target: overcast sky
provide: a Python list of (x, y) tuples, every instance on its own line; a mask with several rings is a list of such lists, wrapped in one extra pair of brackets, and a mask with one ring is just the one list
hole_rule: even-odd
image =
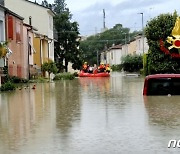
[[(105, 9), (106, 17), (105, 19), (107, 28), (111, 28), (115, 25), (120, 23), (121, 24), (125, 27), (127, 27), (131, 29), (131, 31), (138, 30), (142, 29), (142, 15), (137, 13), (143, 13), (144, 25), (145, 26), (148, 20), (162, 13), (173, 13), (176, 9), (179, 15), (180, 13), (180, 0), (66, 0), (65, 2), (73, 15), (73, 20), (78, 22), (79, 23), (80, 33), (83, 35), (89, 35), (94, 34), (98, 32), (100, 32), (103, 27), (103, 9)], [(55, 1), (53, 0), (46, 0), (50, 3), (52, 3)], [(42, 1), (40, 0), (36, 0), (40, 2)]]

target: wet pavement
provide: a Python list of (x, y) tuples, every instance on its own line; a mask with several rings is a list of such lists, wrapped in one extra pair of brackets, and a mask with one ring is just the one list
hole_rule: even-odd
[(67, 154), (92, 154), (147, 153), (180, 153), (180, 148), (168, 148), (168, 141), (172, 139), (180, 140), (180, 96), (174, 96), (169, 97), (165, 96), (153, 96), (143, 97), (142, 93), (144, 78), (133, 76), (125, 76), (121, 73), (112, 73), (110, 78), (80, 78), (70, 81), (61, 81), (50, 83), (42, 83), (36, 84), (36, 89), (32, 89), (32, 84), (28, 88), (18, 89), (14, 92), (6, 92), (0, 93), (0, 153), (5, 154)]

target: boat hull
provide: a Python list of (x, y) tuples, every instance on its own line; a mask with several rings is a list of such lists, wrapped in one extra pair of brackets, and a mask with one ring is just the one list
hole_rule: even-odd
[(110, 73), (105, 72), (99, 73), (85, 73), (81, 71), (79, 74), (79, 77), (110, 77)]

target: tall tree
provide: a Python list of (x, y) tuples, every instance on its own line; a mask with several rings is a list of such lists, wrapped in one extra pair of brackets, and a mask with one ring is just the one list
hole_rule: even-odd
[(81, 62), (81, 53), (79, 49), (78, 50), (80, 38), (79, 37), (79, 31), (78, 24), (77, 22), (73, 22), (71, 21), (72, 15), (67, 7), (66, 8), (65, 0), (55, 0), (54, 9), (56, 15), (54, 19), (54, 25), (56, 30), (57, 36), (57, 41), (55, 45), (55, 51), (56, 61), (59, 65), (59, 67), (63, 66), (63, 62), (64, 62), (64, 66), (66, 73), (68, 70), (68, 62), (70, 62), (73, 64), (73, 68), (75, 69), (79, 69), (82, 63)]
[(180, 50), (178, 48), (174, 48), (170, 49), (171, 44), (168, 41), (168, 37), (172, 36), (173, 40), (177, 39), (173, 36), (172, 35), (172, 31), (175, 25), (176, 21), (176, 19), (178, 16), (176, 12), (173, 13), (175, 14), (161, 14), (158, 16), (149, 21), (146, 27), (145, 32), (149, 47), (148, 58), (148, 74), (163, 73), (179, 73), (180, 71), (180, 56), (179, 52)]
[[(99, 33), (95, 35), (89, 37), (85, 40), (80, 42), (80, 48), (83, 52), (83, 59), (89, 63), (90, 64), (94, 64), (98, 62), (97, 57), (99, 57), (101, 52), (110, 47), (113, 45), (122, 44), (128, 43), (130, 40), (134, 39), (134, 36), (141, 32), (136, 31), (131, 33), (129, 28), (123, 27), (123, 25), (121, 24), (117, 24), (112, 28), (111, 29), (104, 31), (106, 32)], [(98, 53), (98, 56), (97, 55)]]

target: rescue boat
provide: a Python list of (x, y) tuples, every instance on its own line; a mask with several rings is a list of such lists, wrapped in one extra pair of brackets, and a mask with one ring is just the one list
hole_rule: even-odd
[(101, 73), (96, 72), (92, 73), (85, 73), (85, 72), (81, 70), (79, 74), (79, 77), (109, 77), (110, 75), (110, 73), (106, 72), (99, 72)]

